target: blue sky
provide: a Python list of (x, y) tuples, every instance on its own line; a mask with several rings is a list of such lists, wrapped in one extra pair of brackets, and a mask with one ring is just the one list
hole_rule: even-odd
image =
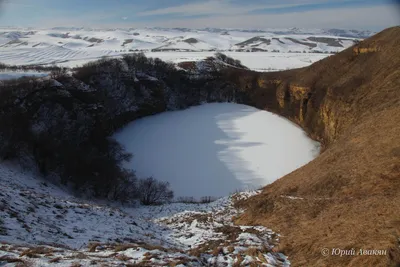
[(282, 0), (278, 1), (264, 0), (143, 0), (0, 0), (0, 26), (21, 26), (44, 27), (67, 26), (108, 27), (185, 27), (194, 28), (213, 27), (236, 28), (272, 28), (287, 27), (326, 28), (330, 27), (378, 30), (389, 26), (400, 25), (400, 1), (390, 0)]

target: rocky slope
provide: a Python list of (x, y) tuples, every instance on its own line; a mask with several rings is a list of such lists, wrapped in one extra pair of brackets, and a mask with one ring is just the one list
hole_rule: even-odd
[[(242, 203), (248, 211), (237, 220), (241, 223), (261, 223), (281, 232), (285, 237), (281, 247), (291, 258), (294, 266), (301, 266), (314, 261), (313, 266), (395, 266), (400, 260), (400, 227), (398, 214), (400, 214), (400, 157), (400, 27), (394, 27), (386, 30), (337, 55), (322, 60), (306, 68), (276, 73), (245, 75), (241, 78), (242, 86), (248, 87), (248, 103), (260, 108), (268, 109), (289, 118), (304, 128), (311, 136), (324, 144), (325, 151), (314, 161), (264, 188), (262, 194)], [(324, 257), (321, 253), (322, 248), (333, 249), (365, 249), (386, 250), (386, 256), (352, 256), (342, 257), (331, 255)]]

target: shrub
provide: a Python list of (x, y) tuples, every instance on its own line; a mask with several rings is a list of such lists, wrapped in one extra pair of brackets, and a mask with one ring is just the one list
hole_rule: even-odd
[(178, 203), (191, 204), (195, 204), (199, 202), (193, 197), (180, 197), (178, 198), (177, 198), (176, 202)]
[(157, 205), (169, 202), (173, 199), (174, 195), (172, 190), (169, 189), (169, 182), (164, 182), (158, 181), (152, 177), (147, 178), (139, 180), (138, 190), (140, 202), (144, 205)]

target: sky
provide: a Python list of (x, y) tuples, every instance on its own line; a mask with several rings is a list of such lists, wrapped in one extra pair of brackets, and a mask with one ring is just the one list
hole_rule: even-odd
[(223, 28), (249, 28), (254, 29), (295, 27), (306, 28), (331, 28), (379, 30), (392, 26), (400, 25), (400, 0), (281, 0), (277, 1), (267, 0), (0, 0), (0, 26), (42, 27), (47, 28), (64, 26), (108, 28), (113, 27), (161, 27), (204, 28), (208, 27)]

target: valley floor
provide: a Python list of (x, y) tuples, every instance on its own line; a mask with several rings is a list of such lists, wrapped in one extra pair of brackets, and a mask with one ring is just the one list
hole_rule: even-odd
[(237, 265), (274, 266), (286, 266), (291, 265), (286, 256), (273, 250), (279, 240), (279, 236), (263, 226), (234, 226), (231, 219), (242, 212), (234, 207), (234, 201), (259, 193), (255, 191), (238, 193), (207, 204), (193, 204), (173, 203), (168, 205), (148, 207), (141, 206), (133, 207), (125, 207), (117, 204), (113, 207), (74, 197), (59, 188), (28, 173), (24, 173), (12, 165), (4, 164), (0, 166), (0, 243), (0, 265), (11, 266), (85, 266), (93, 265), (104, 266), (127, 266), (140, 263), (144, 266), (231, 266)]

